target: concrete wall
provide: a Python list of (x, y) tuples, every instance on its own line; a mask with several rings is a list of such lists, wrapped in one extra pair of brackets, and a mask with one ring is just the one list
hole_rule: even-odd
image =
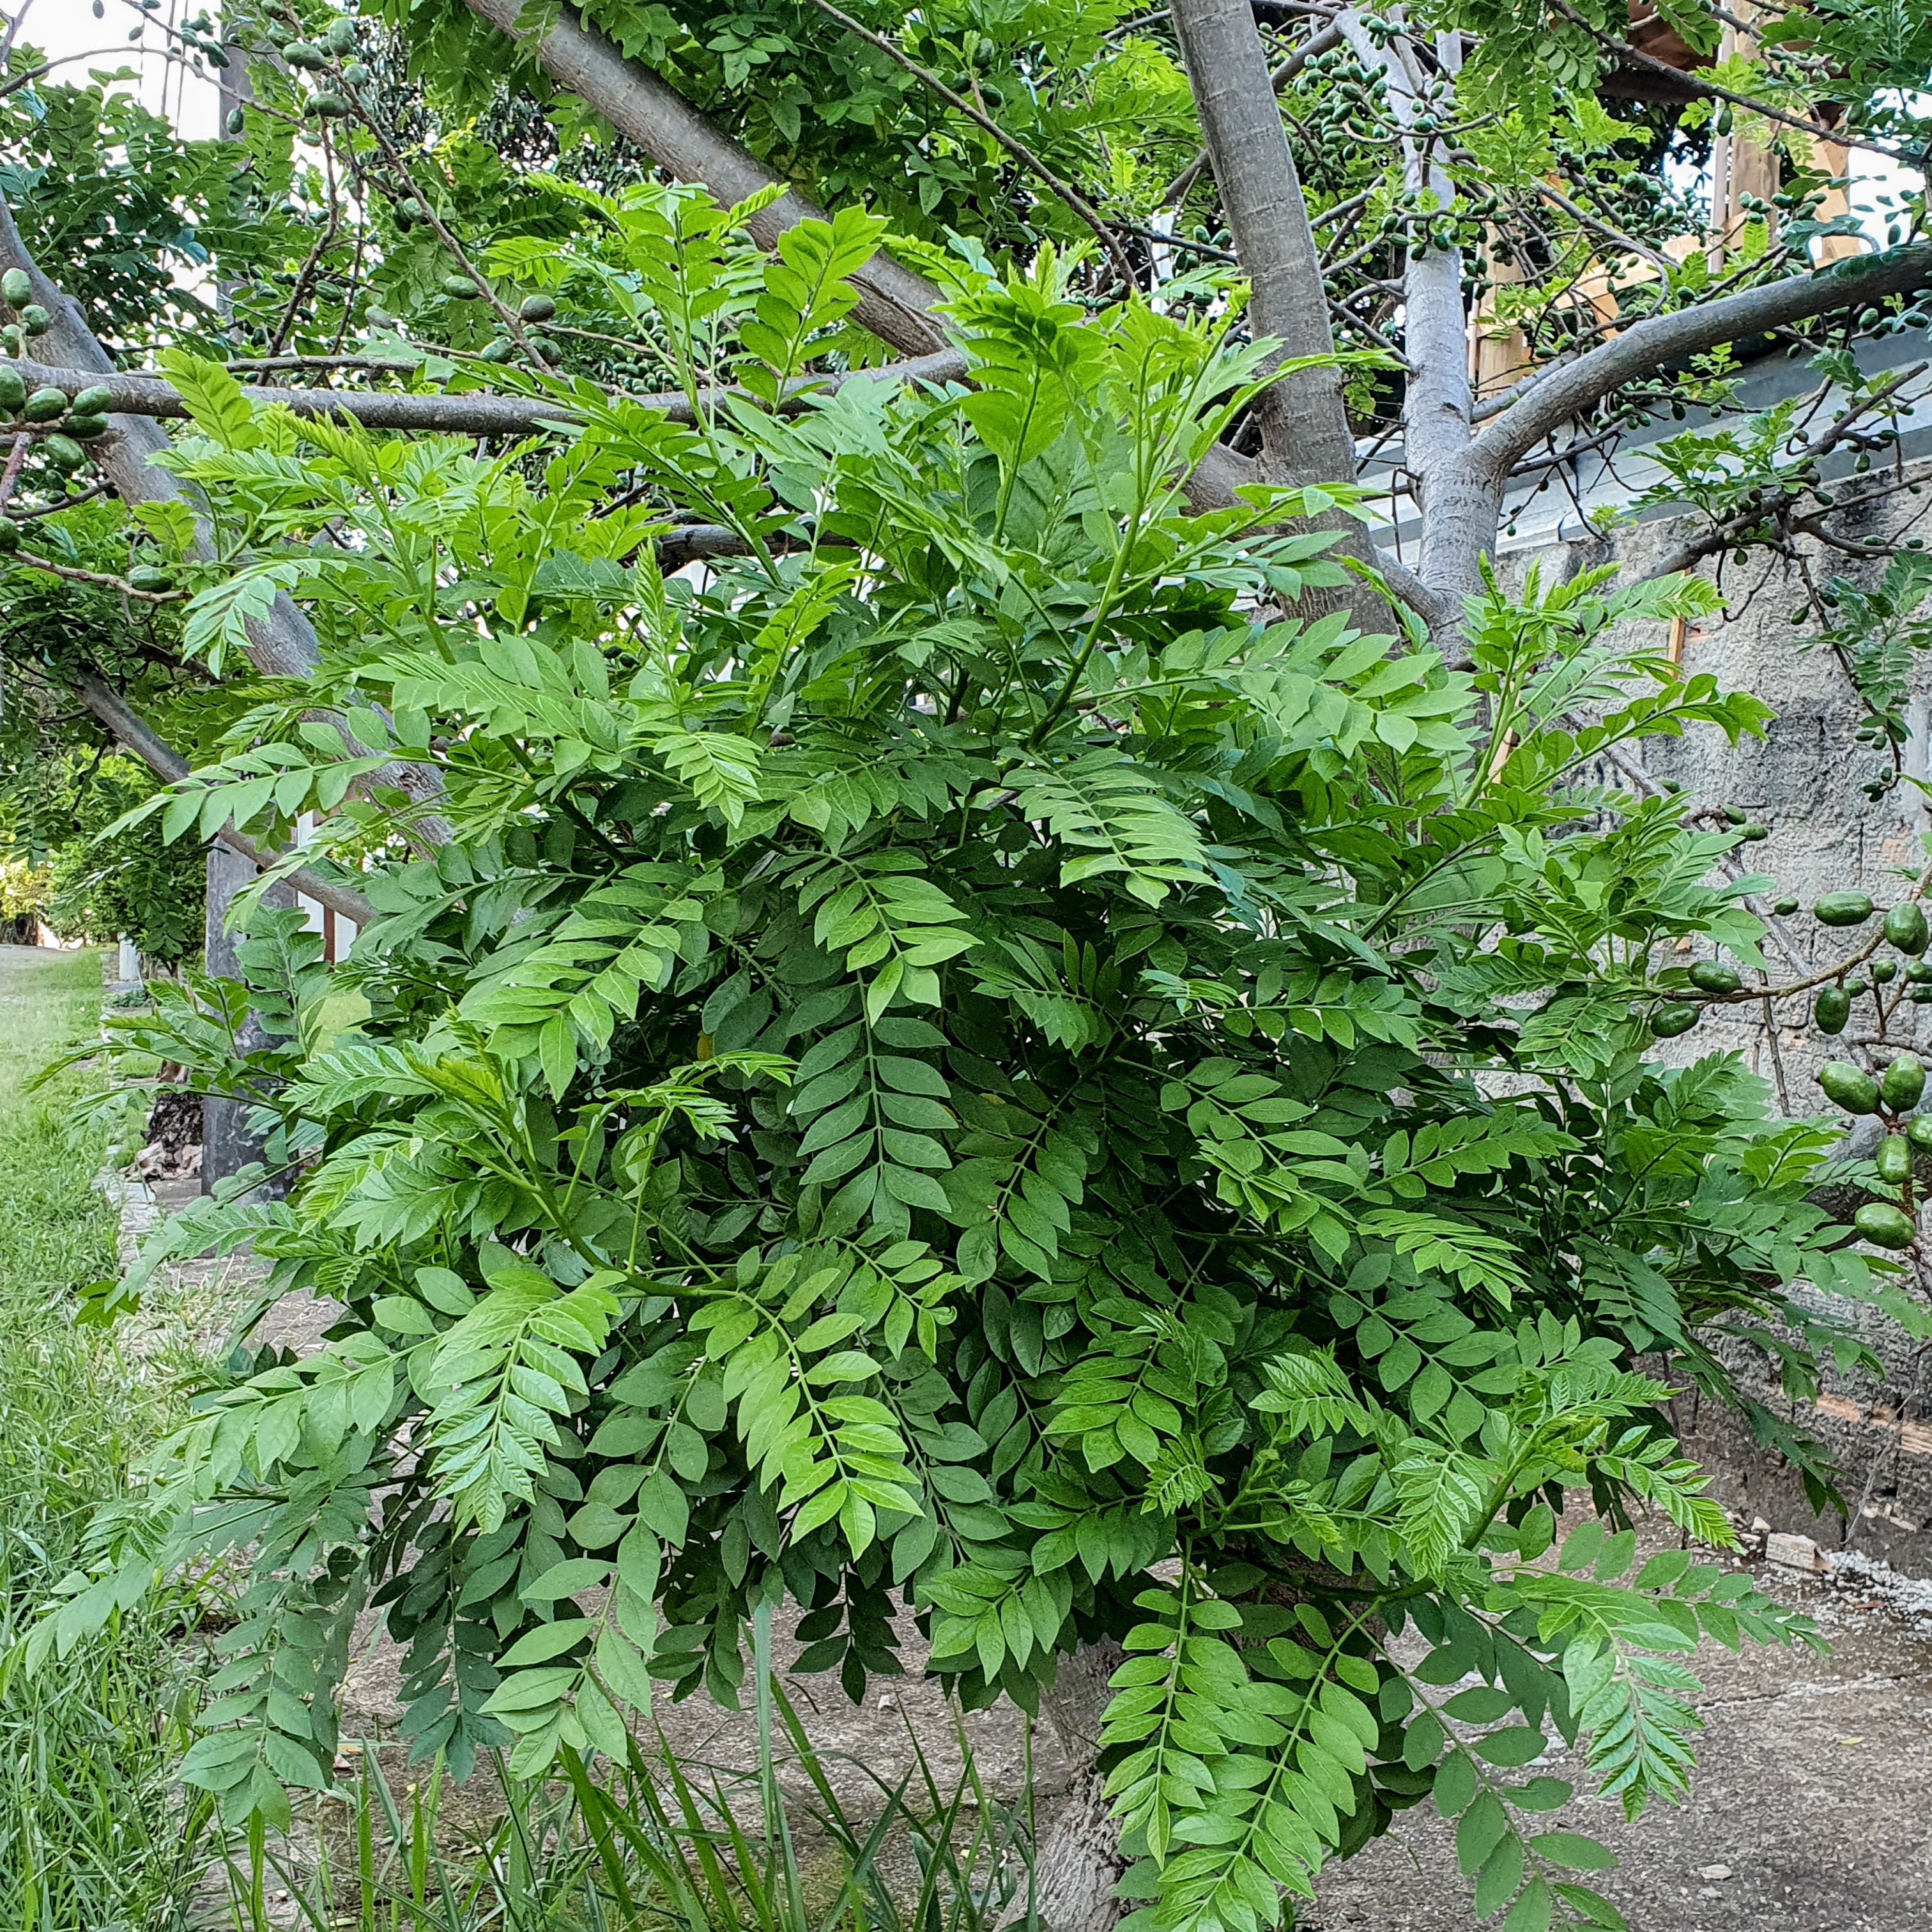
[[(1770, 828), (1767, 841), (1738, 849), (1746, 869), (1774, 879), (1763, 898), (1797, 897), (1801, 912), (1775, 921), (1766, 953), (1774, 982), (1804, 977), (1846, 956), (1873, 928), (1850, 934), (1820, 927), (1808, 910), (1819, 893), (1856, 887), (1883, 906), (1899, 898), (1927, 862), (1928, 817), (1922, 794), (1904, 783), (1874, 803), (1862, 788), (1889, 766), (1885, 754), (1857, 742), (1860, 709), (1846, 675), (1827, 652), (1802, 648), (1802, 632), (1786, 622), (1802, 596), (1785, 566), (1754, 564), (1743, 570), (1726, 565), (1724, 584), (1730, 616), (1691, 629), (1683, 641), (1683, 666), (1759, 696), (1778, 713), (1766, 739), (1730, 746), (1714, 729), (1648, 742), (1634, 754), (1650, 777), (1682, 786), (1687, 806), (1737, 806)], [(1768, 1406), (1804, 1420), (1828, 1444), (1843, 1467), (1852, 1520), (1816, 1518), (1788, 1468), (1757, 1450), (1736, 1419), (1684, 1400), (1678, 1415), (1692, 1452), (1721, 1472), (1715, 1488), (1728, 1507), (1833, 1546), (1847, 1540), (1918, 1575), (1932, 1575), (1932, 1347), (1883, 1316), (1814, 1298), (1819, 1312), (1859, 1315), (1859, 1334), (1884, 1365), (1882, 1375), (1832, 1373), (1817, 1405), (1789, 1401), (1754, 1352), (1727, 1345), (1724, 1352), (1746, 1387)], [(1756, 1005), (1716, 1008), (1695, 1030), (1661, 1049), (1678, 1061), (1727, 1046), (1784, 1094), (1793, 1114), (1828, 1111), (1813, 1076), (1820, 1064), (1874, 1032), (1869, 998), (1857, 1001), (1852, 1025), (1834, 1042), (1816, 1034), (1796, 1000), (1783, 1004), (1774, 1041)], [(1613, 556), (1638, 571), (1688, 533), (1683, 524), (1651, 521), (1623, 532), (1615, 544), (1550, 544), (1517, 550), (1507, 560), (1517, 574), (1532, 556), (1562, 574)], [(1887, 1036), (1932, 1060), (1932, 1007), (1904, 1004)], [(1834, 555), (1816, 560), (1818, 573), (1867, 578), (1882, 568)], [(1909, 1293), (1932, 1307), (1926, 1270), (1915, 1263), (1904, 1280)], [(1922, 666), (1913, 722), (1924, 731), (1932, 664)], [(1907, 752), (1908, 769), (1925, 771), (1923, 739)]]

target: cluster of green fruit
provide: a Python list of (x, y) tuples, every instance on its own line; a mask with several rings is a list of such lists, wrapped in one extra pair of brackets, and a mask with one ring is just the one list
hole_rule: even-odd
[[(1922, 958), (1932, 943), (1932, 927), (1920, 902), (1906, 900), (1889, 908), (1884, 916), (1881, 936), (1886, 944), (1907, 958), (1902, 973), (1914, 1004), (1932, 1004), (1932, 962)], [(1821, 989), (1814, 1003), (1813, 1018), (1821, 1033), (1840, 1034), (1850, 1021), (1852, 1000), (1871, 986), (1884, 986), (1900, 976), (1898, 962), (1879, 959), (1869, 966), (1869, 980), (1843, 980)], [(1852, 928), (1868, 922), (1876, 909), (1869, 896), (1860, 892), (1827, 893), (1814, 902), (1814, 915), (1822, 925), (1836, 928)], [(1689, 968), (1687, 976), (1695, 991), (1718, 998), (1736, 995), (1744, 989), (1736, 970), (1718, 961), (1699, 961)], [(1704, 1008), (1696, 1001), (1681, 999), (1662, 1004), (1649, 1016), (1650, 1031), (1658, 1038), (1676, 1037), (1697, 1025)], [(1774, 912), (1786, 916), (1798, 910), (1798, 901), (1787, 898), (1775, 902)]]
[(1900, 1190), (1903, 1204), (1881, 1201), (1865, 1202), (1853, 1214), (1852, 1226), (1858, 1236), (1874, 1245), (1895, 1250), (1910, 1247), (1916, 1232), (1910, 1191), (1916, 1149), (1932, 1154), (1932, 1114), (1903, 1119), (1920, 1102), (1926, 1084), (1926, 1069), (1916, 1056), (1905, 1053), (1893, 1059), (1876, 1078), (1849, 1062), (1828, 1062), (1816, 1076), (1820, 1086), (1832, 1103), (1852, 1115), (1883, 1115), (1888, 1130), (1873, 1156), (1877, 1177), (1883, 1185)]
[(44, 334), (51, 326), (51, 315), (45, 307), (33, 300), (32, 280), (25, 270), (12, 267), (0, 276), (0, 298), (16, 318), (0, 327), (0, 344), (9, 356), (18, 357), (24, 354), (27, 340)]
[[(273, 29), (268, 36), (290, 69), (320, 74), (346, 61), (339, 69), (341, 80), (350, 87), (364, 85), (373, 77), (369, 69), (352, 58), (357, 51), (356, 27), (352, 20), (341, 16), (332, 21), (318, 40), (285, 38)], [(334, 88), (324, 86), (308, 97), (308, 112), (320, 119), (344, 119), (353, 112), (352, 100)]]
[[(1881, 935), (1888, 946), (1907, 957), (1903, 974), (1910, 989), (1907, 996), (1914, 1004), (1932, 1004), (1932, 963), (1922, 958), (1932, 940), (1932, 928), (1919, 902), (1909, 900), (1892, 906), (1884, 916)], [(1843, 981), (1822, 989), (1814, 1001), (1812, 1019), (1820, 1031), (1831, 1036), (1841, 1033), (1850, 1020), (1852, 1000), (1871, 986), (1883, 986), (1900, 976), (1900, 967), (1896, 961), (1877, 960), (1869, 967), (1869, 980)], [(1852, 928), (1868, 922), (1876, 908), (1864, 892), (1847, 892), (1826, 895), (1816, 901), (1813, 914), (1826, 926)]]

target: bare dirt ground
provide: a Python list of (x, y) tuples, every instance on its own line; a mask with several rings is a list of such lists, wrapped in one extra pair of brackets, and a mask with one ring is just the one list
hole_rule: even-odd
[[(1595, 1881), (1637, 1932), (1918, 1932), (1932, 1924), (1932, 1635), (1884, 1602), (1868, 1580), (1843, 1572), (1831, 1583), (1801, 1578), (1757, 1565), (1770, 1592), (1816, 1615), (1833, 1645), (1832, 1655), (1750, 1648), (1736, 1655), (1707, 1643), (1694, 1664), (1705, 1687), (1697, 1705), (1705, 1726), (1690, 1802), (1625, 1822), (1616, 1808), (1580, 1798), (1546, 1822), (1594, 1836), (1620, 1855), (1618, 1868)], [(1476, 1924), (1454, 1857), (1452, 1829), (1425, 1805), (1399, 1820), (1396, 1832), (1327, 1876), (1303, 1924), (1328, 1932), (1372, 1927), (1378, 1932), (1462, 1932)], [(1540, 1768), (1586, 1786), (1574, 1755), (1557, 1752)]]

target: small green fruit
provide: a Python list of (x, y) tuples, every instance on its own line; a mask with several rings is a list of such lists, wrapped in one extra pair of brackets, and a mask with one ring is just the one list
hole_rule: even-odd
[(355, 23), (346, 17), (339, 16), (331, 22), (323, 37), (323, 44), (328, 51), (339, 56), (354, 52), (356, 44)]
[(1718, 961), (1701, 960), (1693, 964), (1688, 972), (1691, 984), (1700, 990), (1712, 994), (1730, 994), (1741, 990), (1742, 982), (1737, 971)]
[(1910, 1176), (1912, 1164), (1910, 1144), (1903, 1136), (1891, 1135), (1882, 1141), (1874, 1155), (1874, 1164), (1879, 1178), (1888, 1186), (1901, 1186)]
[(1859, 1238), (1875, 1246), (1898, 1251), (1911, 1246), (1916, 1232), (1913, 1220), (1894, 1205), (1881, 1202), (1867, 1202), (1857, 1210), (1852, 1219), (1852, 1228)]
[(135, 566), (128, 572), (128, 582), (134, 590), (151, 592), (164, 592), (175, 588), (175, 577), (171, 571), (159, 566)]
[(1673, 1038), (1688, 1031), (1697, 1024), (1702, 1014), (1700, 1006), (1685, 1001), (1662, 1006), (1649, 1017), (1649, 1030), (1654, 1036), (1661, 1039)]
[(514, 345), (508, 338), (497, 338), (491, 340), (479, 353), (480, 358), (485, 362), (498, 364), (508, 363), (514, 352)]
[(554, 366), (560, 363), (562, 357), (562, 348), (555, 342), (546, 338), (534, 337), (531, 339), (531, 346), (542, 361), (548, 365)]
[(224, 126), (226, 133), (231, 137), (240, 136), (244, 133), (247, 125), (247, 116), (243, 109), (237, 107), (230, 110), (225, 118)]
[(1932, 962), (1922, 959), (1909, 960), (1904, 968), (1903, 976), (1906, 983), (1915, 986), (1923, 986), (1932, 982)]
[(1772, 910), (1778, 916), (1787, 916), (1796, 913), (1799, 908), (1799, 902), (1796, 898), (1784, 898), (1774, 902)]
[(344, 118), (351, 112), (350, 104), (344, 97), (332, 91), (322, 91), (314, 94), (309, 103), (310, 110), (320, 118)]
[(1739, 836), (1742, 841), (1748, 843), (1762, 842), (1770, 837), (1769, 828), (1762, 824), (1754, 821), (1746, 824), (1739, 829)]
[(1881, 1095), (1886, 1106), (1896, 1112), (1904, 1112), (1918, 1104), (1926, 1084), (1926, 1069), (1916, 1057), (1907, 1053), (1893, 1059), (1886, 1069), (1880, 1081)]
[(365, 311), (365, 320), (369, 327), (380, 329), (390, 328), (395, 326), (398, 319), (394, 314), (383, 307), (371, 304)]
[(1928, 1152), (1932, 1152), (1932, 1114), (1914, 1117), (1905, 1129), (1906, 1137), (1913, 1147)]
[(93, 385), (82, 389), (72, 398), (70, 407), (76, 415), (98, 416), (111, 412), (113, 400), (112, 391), (104, 385)]
[(10, 518), (0, 515), (0, 554), (11, 554), (20, 548), (21, 536), (18, 526)]
[(1847, 1062), (1829, 1062), (1820, 1069), (1816, 1078), (1827, 1098), (1843, 1111), (1857, 1115), (1876, 1113), (1881, 1098), (1879, 1083), (1857, 1066)]
[(63, 472), (70, 472), (82, 466), (87, 460), (87, 453), (80, 443), (64, 434), (56, 434), (45, 437), (41, 446), (41, 453), (47, 464)]
[(373, 79), (372, 70), (361, 62), (355, 62), (346, 65), (343, 70), (343, 80), (349, 85), (358, 87), (365, 85)]
[(285, 60), (290, 66), (310, 71), (320, 70), (327, 66), (328, 57), (322, 47), (312, 42), (297, 40), (289, 44), (283, 51)]
[(556, 314), (556, 303), (548, 295), (534, 294), (524, 298), (519, 307), (520, 318), (526, 323), (538, 324), (550, 321)]
[(1814, 916), (1821, 924), (1835, 928), (1850, 928), (1862, 924), (1870, 917), (1874, 909), (1873, 902), (1867, 895), (1853, 891), (1827, 894), (1817, 899), (1814, 908)]
[(26, 385), (17, 371), (10, 368), (0, 368), (0, 410), (9, 416), (19, 415), (26, 400)]
[(30, 337), (38, 337), (46, 333), (51, 326), (51, 316), (46, 308), (37, 304), (30, 303), (20, 311), (20, 326), (26, 334)]
[(20, 412), (30, 423), (44, 423), (55, 420), (68, 412), (68, 398), (64, 391), (49, 386), (38, 390), (26, 398)]
[(17, 310), (26, 306), (32, 299), (32, 284), (31, 278), (26, 272), (17, 267), (7, 270), (0, 278), (0, 299), (4, 299), (7, 306)]
[(1909, 997), (1912, 1004), (1920, 1006), (1932, 1004), (1932, 986), (1916, 986), (1911, 989)]
[(106, 433), (108, 424), (105, 417), (96, 415), (70, 415), (66, 426), (67, 434), (81, 442), (92, 441)]
[(1932, 940), (1932, 928), (1920, 903), (1916, 901), (1905, 901), (1889, 908), (1884, 917), (1883, 933), (1886, 941), (1898, 952), (1915, 957), (1924, 953)]
[(1816, 996), (1814, 1009), (1814, 1021), (1820, 1032), (1834, 1036), (1843, 1031), (1849, 1020), (1850, 1011), (1850, 997), (1841, 986), (1823, 988)]
[(1871, 962), (1869, 969), (1870, 978), (1874, 984), (1881, 986), (1888, 984), (1898, 975), (1898, 968), (1896, 962), (1881, 959)]
[(444, 294), (452, 300), (473, 300), (479, 299), (480, 292), (470, 278), (458, 274), (451, 274), (442, 278), (441, 286)]

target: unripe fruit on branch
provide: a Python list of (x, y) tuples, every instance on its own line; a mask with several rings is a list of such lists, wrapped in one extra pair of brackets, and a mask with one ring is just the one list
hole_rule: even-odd
[(26, 398), (20, 412), (28, 422), (38, 424), (52, 422), (67, 412), (69, 401), (64, 391), (50, 386), (40, 388)]
[(1857, 1210), (1852, 1219), (1853, 1230), (1861, 1238), (1874, 1245), (1895, 1251), (1910, 1247), (1916, 1235), (1916, 1226), (1912, 1219), (1897, 1207), (1882, 1202), (1868, 1202)]
[(1850, 997), (1844, 988), (1835, 986), (1822, 988), (1816, 996), (1814, 1010), (1814, 1022), (1820, 1030), (1830, 1036), (1841, 1033), (1850, 1019)]
[(1813, 914), (1820, 923), (1834, 928), (1850, 928), (1861, 925), (1870, 917), (1874, 909), (1872, 900), (1863, 892), (1842, 892), (1822, 896), (1815, 903)]
[(1883, 934), (1886, 942), (1899, 952), (1916, 956), (1924, 953), (1932, 940), (1932, 930), (1921, 904), (1916, 901), (1904, 901), (1888, 908), (1884, 917)]
[(547, 295), (534, 294), (524, 298), (519, 308), (520, 319), (527, 323), (538, 324), (550, 321), (556, 314), (556, 302)]
[(32, 296), (32, 280), (26, 272), (19, 268), (10, 268), (0, 278), (0, 298), (10, 308), (19, 310), (31, 302)]
[(1856, 1114), (1868, 1114), (1876, 1112), (1881, 1098), (1879, 1083), (1853, 1064), (1841, 1062), (1828, 1062), (1820, 1069), (1816, 1078), (1828, 1099), (1845, 1112)]
[(1736, 970), (1716, 961), (1697, 961), (1690, 968), (1688, 976), (1692, 984), (1700, 991), (1715, 994), (1735, 993), (1742, 988), (1742, 980)]
[(1916, 1056), (1906, 1054), (1894, 1059), (1886, 1067), (1880, 1082), (1882, 1099), (1888, 1108), (1901, 1113), (1917, 1105), (1924, 1090), (1927, 1071)]
[(20, 311), (20, 326), (27, 335), (34, 337), (45, 334), (51, 326), (51, 317), (48, 310), (40, 304), (30, 303)]
[(1688, 1002), (1672, 1004), (1660, 1008), (1649, 1017), (1649, 1030), (1654, 1037), (1667, 1039), (1678, 1036), (1696, 1026), (1701, 1016), (1701, 1008)]

